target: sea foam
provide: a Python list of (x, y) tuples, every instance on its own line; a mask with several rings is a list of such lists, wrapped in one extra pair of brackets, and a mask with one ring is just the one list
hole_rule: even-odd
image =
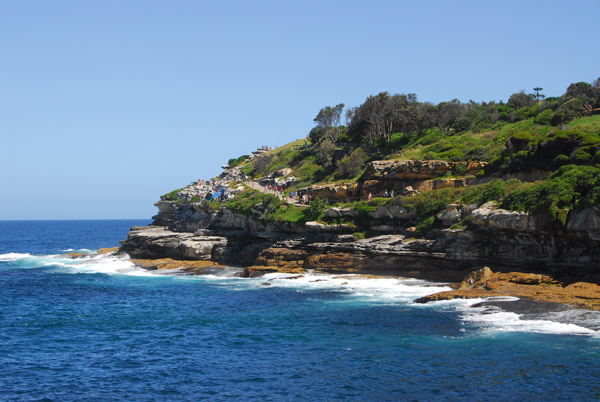
[(16, 253), (10, 252), (12, 253), (0, 254), (0, 261), (5, 262), (16, 261), (32, 257), (32, 255), (25, 253)]
[(300, 275), (281, 273), (270, 273), (258, 278), (241, 278), (234, 276), (241, 270), (233, 268), (217, 270), (208, 275), (195, 276), (183, 275), (181, 270), (148, 271), (133, 264), (128, 257), (109, 255), (92, 255), (76, 258), (69, 258), (63, 254), (36, 256), (25, 253), (0, 254), (0, 262), (19, 262), (21, 268), (45, 266), (53, 269), (55, 273), (75, 274), (79, 273), (155, 277), (170, 277), (177, 280), (191, 280), (204, 281), (234, 290), (242, 290), (274, 288), (287, 288), (299, 291), (326, 290), (340, 293), (340, 303), (350, 299), (357, 301), (378, 304), (403, 304), (418, 308), (429, 308), (459, 312), (461, 321), (479, 326), (483, 331), (500, 332), (532, 332), (537, 333), (600, 336), (600, 312), (572, 309), (564, 311), (539, 314), (534, 317), (507, 311), (495, 305), (485, 305), (485, 302), (517, 302), (519, 298), (506, 296), (471, 299), (457, 299), (418, 304), (414, 303), (414, 299), (434, 293), (451, 290), (446, 284), (414, 279), (383, 277), (379, 278), (369, 277), (353, 274), (329, 274), (310, 272)]

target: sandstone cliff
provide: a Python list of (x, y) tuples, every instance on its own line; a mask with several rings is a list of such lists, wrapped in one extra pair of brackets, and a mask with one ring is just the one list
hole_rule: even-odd
[[(478, 204), (449, 204), (435, 219), (449, 226), (461, 221), (469, 223), (467, 227), (459, 229), (440, 229), (429, 232), (426, 238), (415, 238), (416, 211), (391, 203), (368, 212), (345, 208), (328, 208), (324, 214), (324, 222), (267, 222), (258, 214), (241, 214), (221, 205), (218, 209), (197, 200), (207, 190), (201, 186), (180, 190), (176, 201), (163, 197), (156, 205), (159, 211), (150, 227), (133, 227), (121, 248), (135, 258), (172, 258), (186, 260), (202, 260), (247, 267), (246, 276), (272, 271), (300, 272), (307, 270), (388, 274), (447, 281), (459, 281), (473, 268), (489, 265), (499, 272), (518, 271), (550, 274), (557, 277), (595, 278), (600, 264), (600, 207), (568, 212), (564, 225), (560, 227), (543, 217), (499, 209), (494, 203)], [(373, 189), (397, 189), (404, 192), (407, 187), (422, 188), (427, 182), (439, 185), (466, 185), (467, 178), (438, 179), (461, 166), (462, 171), (475, 172), (484, 165), (438, 161), (376, 161), (371, 163), (359, 183), (312, 186), (312, 194), (318, 194), (325, 198), (348, 198)], [(357, 227), (344, 221), (358, 221), (371, 235), (367, 238), (353, 235)], [(211, 185), (224, 186), (228, 183), (215, 183)], [(282, 177), (291, 172), (280, 172)], [(239, 177), (230, 172), (228, 176)]]

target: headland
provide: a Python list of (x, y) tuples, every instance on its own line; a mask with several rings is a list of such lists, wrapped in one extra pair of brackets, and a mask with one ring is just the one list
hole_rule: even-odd
[[(600, 89), (585, 83), (572, 84), (562, 97), (545, 99), (518, 92), (507, 103), (441, 104), (433, 109), (406, 95), (379, 94), (355, 109), (346, 126), (338, 124), (343, 105), (323, 108), (315, 119), (317, 125), (306, 138), (274, 149), (266, 147), (230, 160), (216, 179), (198, 181), (162, 196), (156, 204), (159, 211), (150, 226), (133, 227), (122, 244), (121, 250), (146, 269), (181, 268), (196, 275), (219, 266), (243, 266), (243, 276), (252, 277), (271, 272), (304, 273), (308, 271), (400, 276), (454, 283), (455, 290), (425, 297), (417, 301), (509, 295), (600, 310), (600, 175), (600, 116), (591, 109), (573, 109), (573, 99), (600, 106)], [(382, 105), (395, 112), (389, 126), (378, 126), (372, 115), (388, 116)], [(456, 112), (454, 118), (443, 119), (451, 109)]]

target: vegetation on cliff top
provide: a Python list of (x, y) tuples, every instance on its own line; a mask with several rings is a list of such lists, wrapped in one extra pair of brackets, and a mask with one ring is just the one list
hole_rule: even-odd
[[(324, 200), (313, 201), (311, 208), (302, 208), (282, 202), (277, 197), (249, 191), (227, 203), (227, 207), (237, 212), (256, 215), (268, 222), (303, 222), (320, 219), (330, 223), (353, 223), (361, 230), (368, 225), (367, 214), (386, 204), (399, 204), (416, 215), (415, 224), (418, 235), (440, 224), (434, 217), (450, 203), (482, 204), (490, 200), (507, 209), (546, 215), (557, 222), (565, 219), (563, 211), (574, 208), (578, 209), (600, 204), (600, 83), (597, 79), (593, 85), (582, 82), (571, 84), (561, 97), (545, 98), (538, 87), (533, 94), (515, 93), (505, 102), (462, 103), (456, 99), (436, 105), (418, 101), (415, 94), (391, 95), (385, 92), (367, 98), (362, 105), (348, 109), (342, 104), (322, 108), (314, 119), (316, 125), (305, 139), (296, 141), (271, 151), (251, 161), (245, 156), (229, 159), (229, 167), (241, 166), (241, 172), (255, 179), (288, 167), (297, 180), (286, 191), (295, 191), (317, 183), (350, 182), (358, 180), (368, 161), (387, 159), (411, 159), (457, 161), (485, 161), (489, 164), (477, 174), (486, 183), (468, 187), (439, 189), (411, 196), (407, 195), (339, 204), (359, 211), (360, 216), (350, 221), (323, 218)], [(507, 174), (511, 177), (536, 171), (551, 173), (547, 180), (538, 182), (524, 182), (514, 179), (504, 181), (498, 178)], [(179, 202), (176, 190), (163, 197)], [(466, 166), (464, 172), (459, 169), (451, 174), (460, 176), (466, 174)]]
[[(544, 99), (541, 88), (536, 88), (534, 94), (527, 94), (522, 91), (512, 95), (507, 102), (462, 103), (456, 99), (436, 105), (426, 102), (419, 102), (415, 94), (391, 95), (385, 92), (367, 98), (362, 105), (344, 110), (344, 104), (323, 107), (314, 119), (316, 126), (310, 131), (307, 141), (298, 141), (273, 151), (244, 166), (243, 172), (255, 178), (286, 167), (293, 168), (293, 173), (300, 181), (294, 188), (301, 188), (314, 183), (357, 179), (367, 161), (381, 159), (412, 159), (458, 161), (492, 161), (489, 171), (514, 171), (531, 164), (540, 169), (553, 169), (570, 163), (593, 165), (597, 164), (596, 149), (600, 142), (600, 116), (595, 114), (574, 121), (581, 116), (597, 112), (600, 107), (600, 87), (597, 79), (593, 85), (583, 82), (571, 84), (563, 96)], [(244, 162), (239, 158), (230, 160), (230, 168)], [(341, 124), (343, 116), (346, 124)]]

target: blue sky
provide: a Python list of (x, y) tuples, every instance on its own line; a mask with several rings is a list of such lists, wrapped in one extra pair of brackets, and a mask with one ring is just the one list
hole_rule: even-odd
[(447, 100), (506, 101), (512, 93), (541, 86), (547, 96), (560, 96), (571, 82), (591, 81), (600, 76), (600, 56), (597, 40), (600, 35), (600, 1), (293, 1), (110, 1), (18, 1), (0, 0), (0, 219), (84, 219), (151, 218), (160, 195), (198, 179), (217, 176), (228, 159), (250, 152), (262, 145), (278, 146), (306, 136), (320, 107), (341, 103), (357, 107), (369, 95), (384, 91), (392, 93), (416, 93), (419, 100), (437, 103)]

